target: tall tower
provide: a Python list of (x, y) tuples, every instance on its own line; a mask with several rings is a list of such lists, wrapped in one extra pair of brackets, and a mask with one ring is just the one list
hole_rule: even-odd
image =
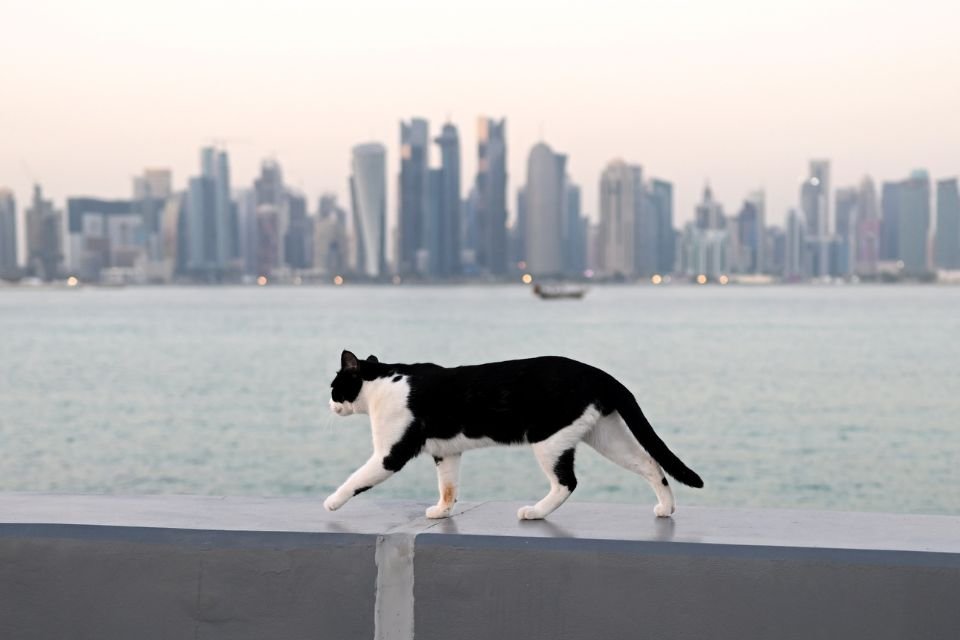
[(233, 207), (230, 188), (229, 160), (226, 151), (210, 147), (201, 149), (201, 175), (189, 179), (187, 206), (188, 253), (187, 268), (194, 272), (218, 273), (226, 269), (229, 261), (235, 254), (232, 219)]
[(401, 164), (399, 180), (398, 213), (399, 242), (397, 264), (399, 273), (407, 274), (416, 270), (417, 253), (423, 246), (426, 231), (424, 227), (427, 208), (428, 155), (429, 125), (425, 119), (414, 118), (408, 123), (400, 122), (400, 145)]
[(386, 149), (381, 143), (366, 143), (355, 146), (352, 151), (352, 174), (350, 180), (354, 233), (356, 245), (356, 270), (367, 277), (376, 278), (386, 274), (385, 244), (386, 240)]
[(813, 267), (813, 276), (818, 277), (823, 277), (829, 274), (830, 200), (830, 166), (828, 160), (810, 160), (809, 175), (801, 186), (800, 200), (801, 210), (805, 220), (807, 237), (814, 244)]
[(460, 160), (460, 146), (457, 128), (449, 123), (443, 126), (441, 133), (435, 140), (440, 149), (441, 163), (439, 178), (440, 182), (439, 190), (440, 200), (437, 208), (436, 233), (438, 244), (435, 250), (436, 260), (436, 276), (449, 277), (459, 275), (461, 270), (460, 253), (461, 181)]
[(630, 165), (619, 158), (608, 163), (600, 177), (600, 212), (599, 265), (606, 274), (627, 276), (635, 274), (637, 249), (637, 215), (644, 197), (643, 188), (642, 168), (637, 165)]
[(914, 275), (929, 271), (928, 250), (931, 212), (930, 201), (930, 178), (925, 170), (915, 170), (900, 186), (899, 246), (899, 260), (903, 262), (903, 270)]
[(669, 274), (674, 270), (675, 262), (676, 245), (675, 232), (673, 226), (673, 185), (669, 182), (655, 178), (651, 183), (650, 201), (656, 213), (657, 219), (657, 261), (656, 272), (663, 274)]
[(61, 212), (55, 209), (52, 201), (44, 198), (41, 185), (34, 185), (32, 204), (26, 211), (27, 261), (28, 273), (49, 281), (58, 276), (64, 258), (63, 241), (63, 217)]
[(506, 206), (507, 190), (507, 172), (506, 119), (496, 120), (481, 117), (478, 121), (478, 165), (476, 181), (477, 204), (476, 208), (479, 236), (477, 251), (477, 262), (479, 267), (486, 272), (497, 275), (504, 274), (507, 268), (507, 210)]
[(525, 190), (527, 201), (526, 259), (529, 272), (540, 275), (556, 275), (563, 271), (562, 229), (565, 198), (566, 155), (554, 153), (550, 147), (543, 143), (538, 143), (531, 149), (528, 160)]
[(11, 275), (18, 270), (18, 258), (17, 253), (18, 237), (16, 203), (13, 192), (7, 189), (0, 189), (0, 277), (7, 274)]
[(938, 268), (955, 270), (960, 268), (960, 193), (958, 193), (958, 178), (942, 179), (937, 182), (937, 220), (935, 250), (935, 264)]

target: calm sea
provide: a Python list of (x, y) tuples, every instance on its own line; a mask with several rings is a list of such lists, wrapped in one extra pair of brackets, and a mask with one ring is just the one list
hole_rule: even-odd
[[(960, 287), (597, 287), (582, 301), (539, 301), (522, 287), (346, 287), (340, 288), (240, 288), (8, 289), (0, 291), (0, 491), (221, 494), (315, 496), (318, 502), (369, 455), (370, 439), (366, 417), (337, 418), (327, 410), (329, 384), (343, 347), (388, 361), (429, 361), (452, 365), (546, 354), (568, 355), (606, 369), (629, 386), (668, 445), (705, 478), (705, 490), (678, 488), (679, 504), (794, 507), (960, 514)], [(528, 448), (483, 450), (466, 453), (462, 471), (462, 499), (539, 500), (547, 486)], [(655, 503), (647, 484), (582, 446), (578, 452), (579, 487), (572, 500), (634, 502), (646, 509)], [(425, 456), (361, 499), (399, 497), (435, 500), (433, 462)]]

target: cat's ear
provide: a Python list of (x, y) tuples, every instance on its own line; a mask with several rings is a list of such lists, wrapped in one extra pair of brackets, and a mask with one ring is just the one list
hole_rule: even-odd
[(371, 363), (378, 363), (379, 361), (376, 356), (372, 355), (369, 355), (366, 360)]
[(341, 370), (347, 371), (352, 370), (357, 370), (359, 366), (357, 357), (351, 352), (347, 350), (344, 350), (341, 355)]

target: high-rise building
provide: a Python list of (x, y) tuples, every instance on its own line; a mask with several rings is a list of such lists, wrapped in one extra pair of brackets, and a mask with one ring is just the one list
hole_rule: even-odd
[(133, 209), (139, 213), (142, 218), (143, 240), (146, 256), (152, 269), (162, 268), (163, 259), (162, 220), (161, 216), (165, 209), (166, 203), (173, 193), (172, 186), (172, 174), (169, 169), (153, 168), (146, 168), (141, 176), (135, 176), (133, 180), (133, 196), (132, 203)]
[(287, 228), (283, 238), (285, 264), (291, 268), (301, 270), (308, 269), (312, 266), (314, 249), (313, 248), (313, 220), (307, 214), (306, 198), (303, 194), (288, 190), (285, 197), (287, 208)]
[(353, 231), (356, 250), (355, 268), (360, 274), (372, 278), (376, 278), (386, 275), (385, 245), (386, 241), (386, 149), (381, 143), (366, 143), (355, 146), (352, 151), (350, 187), (353, 213)]
[(314, 256), (313, 261), (314, 269), (325, 275), (336, 275), (344, 273), (347, 269), (348, 248), (346, 222), (347, 218), (346, 212), (337, 204), (336, 196), (332, 194), (324, 194), (320, 199), (317, 218), (314, 228)]
[(928, 252), (931, 214), (931, 192), (929, 175), (923, 170), (916, 170), (900, 185), (899, 230), (899, 260), (903, 262), (904, 272), (911, 274), (921, 274), (929, 271)]
[(872, 179), (866, 175), (860, 182), (857, 200), (857, 211), (855, 227), (854, 253), (855, 271), (859, 274), (870, 275), (877, 272), (877, 264), (880, 258), (881, 236), (881, 224), (875, 186)]
[(637, 265), (637, 234), (636, 230), (638, 213), (643, 206), (644, 197), (642, 169), (639, 165), (630, 165), (622, 160), (618, 159), (609, 162), (600, 177), (599, 267), (607, 276), (631, 276), (635, 274)]
[(16, 202), (13, 192), (7, 189), (0, 189), (0, 278), (6, 275), (13, 276), (18, 270), (18, 235)]
[(479, 240), (477, 250), (477, 264), (485, 272), (496, 275), (504, 274), (507, 269), (507, 168), (506, 119), (497, 120), (481, 117), (478, 121), (478, 163), (476, 183), (476, 210), (479, 233)]
[(211, 147), (201, 149), (201, 175), (189, 179), (187, 201), (187, 268), (195, 277), (219, 277), (228, 269), (230, 261), (236, 255), (235, 228), (232, 224), (234, 207), (231, 198), (229, 164), (227, 152)]
[(709, 183), (704, 186), (701, 202), (695, 206), (695, 226), (700, 229), (709, 230), (722, 229), (726, 227), (726, 220), (724, 215), (722, 206), (713, 198), (713, 193)]
[(759, 190), (749, 194), (744, 201), (736, 220), (736, 244), (739, 250), (736, 261), (739, 271), (747, 273), (762, 273), (764, 268), (765, 192)]
[(901, 200), (900, 193), (901, 183), (886, 181), (882, 185), (881, 206), (882, 214), (880, 248), (880, 259), (886, 261), (895, 261), (900, 259), (900, 242), (899, 238), (900, 228), (900, 210)]
[(397, 261), (398, 272), (405, 275), (415, 271), (418, 251), (422, 248), (427, 233), (424, 227), (428, 204), (428, 194), (427, 190), (429, 155), (429, 126), (426, 120), (414, 117), (409, 123), (400, 122), (400, 159), (401, 163), (399, 179), (398, 209), (398, 223), (399, 243)]
[(510, 244), (510, 252), (509, 256), (513, 266), (520, 268), (525, 269), (526, 265), (526, 238), (527, 204), (526, 190), (522, 185), (517, 189), (516, 206), (516, 216), (511, 227), (509, 240)]
[(527, 200), (526, 259), (528, 271), (536, 275), (557, 275), (563, 273), (563, 242), (562, 233), (565, 196), (566, 155), (555, 153), (547, 144), (540, 142), (532, 148), (528, 157), (526, 189)]
[(64, 258), (63, 227), (62, 213), (55, 208), (53, 202), (44, 198), (41, 185), (34, 185), (32, 204), (26, 211), (27, 269), (28, 274), (49, 281), (59, 276)]
[(801, 185), (800, 204), (804, 219), (807, 239), (814, 249), (813, 266), (813, 276), (818, 277), (828, 276), (829, 272), (830, 208), (830, 168), (828, 160), (811, 160), (809, 176)]
[(935, 264), (937, 268), (953, 270), (960, 269), (960, 193), (958, 193), (958, 178), (941, 179), (937, 183), (937, 221), (935, 247)]
[(650, 203), (657, 216), (657, 256), (656, 273), (667, 274), (674, 272), (676, 257), (676, 232), (673, 225), (673, 188), (672, 183), (654, 178), (651, 182)]
[[(243, 226), (247, 231), (248, 250), (252, 249), (254, 269), (253, 274), (268, 276), (284, 268), (288, 264), (287, 247), (295, 250), (288, 241), (291, 221), (291, 209), (287, 189), (284, 183), (282, 167), (276, 159), (268, 158), (261, 161), (260, 174), (254, 181), (253, 190), (253, 207), (254, 223), (251, 225), (249, 208), (245, 207), (246, 219)], [(301, 208), (304, 218), (306, 206), (304, 201)], [(302, 252), (295, 257), (302, 259)], [(247, 263), (252, 258), (248, 254)]]
[[(142, 201), (130, 200), (106, 200), (91, 198), (68, 198), (67, 205), (70, 254), (69, 267), (71, 272), (88, 281), (96, 281), (104, 276), (104, 270), (111, 269), (124, 274), (122, 279), (140, 282), (146, 280), (147, 240), (151, 235), (145, 225), (146, 219), (140, 208)], [(162, 206), (163, 201), (157, 200), (155, 205)]]
[(848, 187), (846, 188), (838, 188), (835, 193), (836, 242), (838, 247), (836, 251), (836, 275), (848, 275), (854, 271), (854, 263), (857, 221), (859, 216), (859, 199), (860, 189), (856, 187)]
[(563, 229), (563, 271), (570, 275), (581, 276), (586, 269), (586, 248), (587, 220), (581, 214), (581, 192), (580, 187), (574, 184), (567, 175), (565, 190), (565, 203)]
[(805, 264), (806, 242), (806, 226), (802, 214), (792, 208), (787, 214), (785, 233), (784, 268), (783, 277), (788, 280), (795, 280), (804, 278), (810, 275), (807, 271)]
[(439, 184), (434, 193), (434, 197), (439, 197), (436, 214), (430, 221), (433, 243), (427, 246), (432, 267), (432, 275), (440, 277), (455, 277), (461, 274), (460, 242), (461, 193), (460, 148), (457, 128), (449, 123), (443, 126), (441, 133), (435, 140), (440, 150), (441, 164), (438, 176)]

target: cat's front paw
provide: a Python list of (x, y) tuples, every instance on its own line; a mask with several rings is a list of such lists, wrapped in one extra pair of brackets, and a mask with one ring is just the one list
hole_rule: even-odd
[(324, 508), (328, 511), (334, 511), (338, 509), (343, 506), (348, 499), (341, 496), (336, 493), (334, 493), (325, 500), (323, 504)]
[(543, 519), (544, 516), (533, 506), (525, 506), (518, 509), (517, 516), (519, 520), (534, 520)]
[(428, 507), (425, 512), (426, 517), (432, 519), (440, 519), (449, 517), (452, 510), (452, 505), (433, 505), (435, 506)]

